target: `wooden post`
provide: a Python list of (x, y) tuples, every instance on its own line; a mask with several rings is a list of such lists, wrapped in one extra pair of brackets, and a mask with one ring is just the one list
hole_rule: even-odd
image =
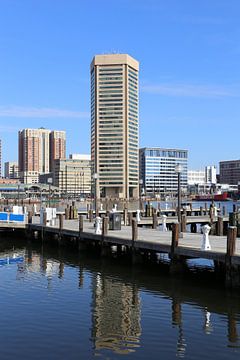
[(218, 215), (217, 228), (217, 235), (219, 236), (223, 236), (223, 217), (219, 216)]
[(83, 232), (83, 215), (80, 215), (79, 218), (79, 234)]
[(99, 210), (97, 206), (96, 210), (95, 217), (99, 217)]
[(123, 218), (125, 227), (127, 225), (128, 215), (128, 209), (126, 208), (124, 208), (123, 213)]
[(129, 212), (128, 215), (128, 225), (131, 226), (132, 225), (132, 221), (133, 217), (132, 212)]
[(133, 242), (138, 240), (138, 228), (136, 219), (132, 219), (132, 242), (135, 243)]
[(43, 214), (43, 225), (46, 226), (47, 224), (47, 214), (45, 211)]
[(60, 214), (59, 219), (59, 230), (62, 230), (63, 228), (63, 222), (64, 218), (63, 220), (63, 214)]
[(87, 204), (87, 220), (89, 218), (89, 214), (90, 206), (91, 205)]
[(200, 216), (203, 216), (203, 208), (204, 207), (200, 206)]
[(227, 257), (230, 257), (235, 255), (236, 244), (237, 228), (234, 226), (232, 226), (228, 228), (227, 245), (227, 254), (226, 252)]
[(222, 208), (222, 216), (225, 216), (226, 214), (226, 207), (224, 205)]
[(156, 210), (155, 208), (152, 215), (153, 221), (152, 228), (155, 229), (156, 229), (158, 225), (158, 222)]
[(89, 222), (93, 222), (93, 211), (91, 208), (89, 211)]
[(28, 224), (32, 224), (32, 215), (33, 215), (31, 210), (30, 212), (29, 210), (28, 215)]
[(186, 232), (187, 221), (187, 217), (186, 214), (182, 214), (181, 221), (181, 230), (182, 232)]
[(173, 223), (172, 226), (172, 234), (171, 251), (172, 256), (175, 252), (175, 250), (178, 246), (179, 240), (179, 223)]
[(109, 220), (108, 217), (104, 216), (102, 220), (102, 240), (104, 240), (104, 238), (108, 233), (108, 224)]

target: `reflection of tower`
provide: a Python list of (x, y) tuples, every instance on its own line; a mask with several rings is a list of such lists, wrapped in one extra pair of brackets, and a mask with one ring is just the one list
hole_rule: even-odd
[(93, 319), (92, 334), (95, 350), (108, 349), (118, 353), (127, 354), (134, 351), (134, 348), (139, 347), (139, 338), (141, 334), (140, 315), (140, 302), (137, 289), (130, 286), (110, 278), (101, 277), (101, 275), (97, 275), (96, 279), (94, 279), (93, 288)]
[(177, 354), (175, 354), (179, 357), (184, 357), (185, 355), (186, 347), (186, 343), (184, 337), (182, 323), (181, 304), (177, 299), (173, 299), (172, 304), (172, 325), (175, 326), (173, 327), (178, 326), (179, 332), (178, 331), (177, 350)]

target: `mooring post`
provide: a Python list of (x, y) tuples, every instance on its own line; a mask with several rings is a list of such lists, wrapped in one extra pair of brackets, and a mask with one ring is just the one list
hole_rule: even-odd
[(171, 255), (174, 255), (175, 251), (178, 246), (179, 240), (179, 223), (173, 223), (172, 226), (172, 233), (171, 250)]
[(222, 208), (222, 216), (225, 216), (226, 214), (226, 207), (224, 205)]
[(181, 232), (186, 232), (187, 221), (187, 217), (185, 213), (184, 212), (181, 216)]
[(59, 219), (59, 230), (62, 231), (63, 227), (63, 222), (64, 218), (63, 220), (63, 214), (60, 214)]
[(131, 226), (132, 224), (133, 217), (132, 212), (129, 212), (128, 215), (128, 225)]
[(128, 213), (128, 209), (126, 208), (124, 208), (123, 213), (123, 218), (125, 227), (127, 225)]
[(93, 211), (91, 208), (89, 211), (89, 222), (93, 222)]
[(152, 216), (153, 220), (152, 228), (155, 229), (156, 229), (158, 225), (157, 212), (155, 208), (154, 208)]
[(218, 216), (217, 227), (217, 235), (219, 236), (223, 236), (223, 218), (222, 216)]
[(79, 236), (80, 238), (82, 231), (83, 233), (83, 215), (79, 215)]
[(137, 241), (138, 239), (138, 227), (136, 219), (132, 219), (132, 242), (134, 246), (134, 241)]
[(108, 228), (109, 218), (105, 216), (102, 219), (102, 240), (103, 242), (105, 237), (108, 233)]
[(229, 257), (234, 256), (236, 247), (236, 246), (237, 228), (235, 226), (231, 226), (228, 228), (227, 245), (227, 254), (226, 252), (227, 257)]
[(28, 224), (32, 224), (32, 215), (33, 217), (32, 211), (28, 211)]
[(203, 216), (203, 208), (204, 207), (200, 206), (200, 216)]
[(226, 267), (226, 274), (225, 281), (226, 287), (231, 288), (239, 288), (240, 286), (240, 277), (239, 266), (237, 265), (232, 264), (232, 258), (235, 254), (236, 247), (237, 227), (233, 226), (232, 226), (228, 228), (227, 245), (226, 259), (225, 263)]

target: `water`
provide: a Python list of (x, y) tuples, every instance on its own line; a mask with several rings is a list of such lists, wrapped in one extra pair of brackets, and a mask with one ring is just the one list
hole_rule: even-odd
[(173, 359), (177, 358), (194, 359), (240, 359), (240, 295), (227, 293), (222, 289), (198, 282), (198, 278), (183, 279), (179, 278), (171, 278), (155, 268), (132, 267), (115, 259), (113, 260), (101, 259), (94, 255), (75, 254), (62, 249), (30, 247), (24, 240), (19, 240), (16, 244), (0, 239), (0, 258), (6, 255), (12, 257), (14, 245), (14, 252), (24, 256), (24, 260), (0, 266), (0, 312), (1, 326), (0, 331), (1, 359), (91, 359), (95, 358), (106, 359)]

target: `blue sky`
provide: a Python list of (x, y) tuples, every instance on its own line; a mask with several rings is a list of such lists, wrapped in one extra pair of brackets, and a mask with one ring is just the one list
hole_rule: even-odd
[(240, 109), (239, 103), (240, 97), (240, 0), (234, 0), (44, 0), (0, 0), (0, 137), (3, 143), (3, 161), (17, 160), (17, 130), (28, 127), (37, 128), (43, 126), (47, 128), (67, 130), (67, 153), (90, 153), (90, 105), (89, 66), (93, 56), (97, 54), (116, 52), (128, 53), (140, 61), (140, 146), (178, 147), (189, 150), (189, 168), (197, 169), (209, 164), (218, 164), (219, 160), (239, 159)]

